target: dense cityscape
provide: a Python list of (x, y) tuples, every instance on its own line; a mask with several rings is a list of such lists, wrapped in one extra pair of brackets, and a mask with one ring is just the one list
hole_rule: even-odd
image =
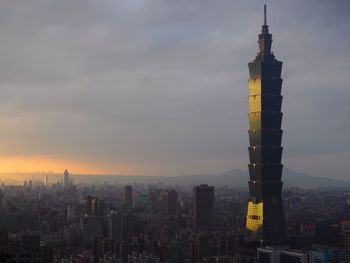
[[(0, 262), (55, 262), (59, 263), (84, 262), (114, 263), (127, 262), (256, 262), (256, 249), (246, 245), (244, 241), (247, 189), (223, 187), (217, 188), (206, 185), (182, 188), (160, 184), (146, 185), (135, 184), (131, 185), (105, 184), (75, 185), (66, 171), (61, 182), (47, 185), (43, 182), (26, 182), (22, 185), (1, 187), (1, 246)], [(288, 244), (282, 244), (276, 248), (266, 247), (258, 248), (258, 255), (273, 253), (281, 253), (289, 258), (287, 262), (313, 263), (344, 262), (349, 248), (350, 214), (350, 192), (338, 190), (293, 188), (285, 190), (283, 194)], [(270, 262), (261, 256), (258, 262)], [(346, 237), (348, 243), (345, 249)]]

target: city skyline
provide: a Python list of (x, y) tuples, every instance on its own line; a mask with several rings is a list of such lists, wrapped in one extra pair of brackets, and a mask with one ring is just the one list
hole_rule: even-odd
[(272, 1), (263, 4), (258, 1), (206, 0), (127, 0), (123, 1), (69, 0), (36, 0), (24, 2), (13, 0), (0, 3), (0, 112), (0, 263), (330, 263), (350, 263), (350, 182), (347, 165), (350, 148), (345, 142), (350, 129), (346, 104), (349, 94), (345, 79), (350, 68), (348, 46), (350, 19), (346, 0)]
[[(1, 4), (0, 42), (2, 46), (0, 56), (0, 89), (1, 93), (0, 128), (0, 172), (27, 172), (46, 171), (63, 172), (66, 168), (75, 173), (147, 174), (168, 175), (222, 172), (234, 168), (245, 168), (247, 163), (247, 136), (248, 122), (246, 116), (247, 78), (246, 63), (255, 47), (256, 28), (261, 25), (261, 3), (257, 1), (246, 3), (242, 1), (222, 1), (218, 4), (192, 1), (188, 2), (128, 1), (123, 3), (86, 1), (67, 2), (37, 1), (25, 4), (14, 1)], [(350, 20), (346, 13), (349, 4), (345, 1), (310, 1), (306, 3), (299, 1), (288, 2), (268, 1), (271, 28), (275, 35), (275, 53), (288, 63), (284, 69), (284, 124), (284, 164), (289, 168), (310, 174), (347, 180), (346, 162), (350, 157), (350, 147), (343, 142), (350, 130), (347, 117), (350, 112), (346, 104), (349, 93), (345, 80), (350, 67), (347, 43)]]

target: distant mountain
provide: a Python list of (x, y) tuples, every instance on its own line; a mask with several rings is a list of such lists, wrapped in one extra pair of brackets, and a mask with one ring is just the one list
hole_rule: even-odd
[[(328, 178), (312, 176), (302, 173), (291, 170), (287, 168), (283, 168), (282, 180), (284, 183), (284, 187), (315, 188), (333, 188), (350, 189), (350, 181), (346, 181)], [(182, 184), (194, 184), (205, 183), (213, 185), (222, 186), (227, 185), (232, 186), (243, 187), (247, 187), (249, 178), (248, 170), (236, 169), (219, 174), (215, 175), (199, 175), (177, 176), (177, 177)]]
[[(249, 177), (248, 170), (236, 169), (223, 173), (217, 174), (188, 175), (168, 176), (156, 176), (142, 175), (138, 176), (122, 175), (71, 175), (76, 183), (108, 183), (131, 184), (135, 183), (142, 184), (162, 184), (167, 185), (190, 186), (201, 184), (206, 184), (220, 186), (247, 187)], [(333, 188), (350, 189), (350, 181), (345, 181), (321, 177), (312, 176), (285, 168), (284, 167), (282, 178), (285, 187), (316, 188)], [(0, 174), (0, 181), (8, 183), (20, 182), (31, 179), (34, 181), (39, 181), (43, 182), (45, 173), (16, 173), (12, 174)], [(49, 182), (55, 182), (62, 181), (63, 175), (59, 174), (49, 173)]]
[(328, 178), (324, 177), (311, 176), (303, 173), (294, 171), (287, 168), (284, 168), (282, 177), (285, 185), (288, 187), (312, 188), (333, 188), (350, 189), (350, 181), (341, 180)]

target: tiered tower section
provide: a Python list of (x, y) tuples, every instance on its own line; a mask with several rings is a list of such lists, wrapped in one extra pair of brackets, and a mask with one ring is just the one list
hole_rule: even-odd
[(254, 61), (249, 63), (249, 68), (250, 78), (248, 82), (249, 86), (249, 139), (250, 143), (249, 152), (250, 159), (249, 170), (250, 177), (249, 186), (249, 197), (247, 210), (246, 227), (246, 234), (248, 241), (258, 241), (267, 244), (276, 244), (282, 242), (285, 236), (284, 221), (283, 204), (281, 196), (282, 188), (281, 174), (283, 165), (281, 164), (282, 150), (281, 144), (282, 134), (281, 126), (282, 116), (281, 108), (282, 102), (281, 90), (282, 82), (281, 76), (282, 62), (278, 61), (271, 52), (272, 36), (269, 32), (268, 26), (266, 22), (266, 5), (264, 8), (264, 24), (258, 41), (259, 47), (259, 52)]

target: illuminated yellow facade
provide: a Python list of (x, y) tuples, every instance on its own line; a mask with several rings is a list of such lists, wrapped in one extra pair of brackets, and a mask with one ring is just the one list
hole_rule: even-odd
[(260, 95), (261, 93), (261, 79), (259, 78), (253, 78), (255, 79), (250, 79), (248, 80), (249, 94), (252, 95)]
[(263, 226), (263, 202), (256, 203), (256, 204), (249, 200), (248, 204), (246, 222), (246, 228), (248, 236), (249, 234), (253, 235), (253, 238), (257, 238), (258, 239), (263, 240), (263, 232), (262, 234)]

